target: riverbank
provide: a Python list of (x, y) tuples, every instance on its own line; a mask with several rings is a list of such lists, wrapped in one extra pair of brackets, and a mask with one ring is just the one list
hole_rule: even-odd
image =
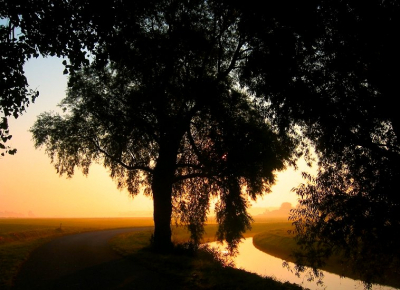
[[(230, 262), (217, 252), (209, 249), (205, 248), (195, 253), (185, 246), (177, 246), (172, 254), (166, 254), (162, 255), (154, 253), (148, 249), (151, 232), (142, 232), (138, 233), (128, 233), (117, 236), (110, 241), (112, 248), (134, 263), (140, 265), (149, 270), (153, 273), (151, 279), (156, 282), (158, 277), (168, 277), (169, 281), (174, 281), (174, 289), (268, 289), (272, 290), (283, 289), (294, 289), (299, 290), (304, 288), (287, 282), (283, 283), (267, 277), (262, 277), (256, 274), (230, 267)], [(137, 289), (143, 289), (146, 285), (137, 284)], [(159, 285), (158, 289), (163, 289), (164, 285)]]
[[(291, 222), (283, 222), (281, 223), (276, 223), (266, 227), (264, 232), (258, 233), (253, 237), (253, 244), (257, 249), (270, 255), (288, 262), (295, 263), (295, 259), (292, 255), (293, 251), (298, 249), (297, 245), (294, 239), (294, 234), (288, 232), (293, 229)], [(327, 260), (325, 265), (320, 269), (322, 270), (345, 277), (356, 280), (360, 279), (358, 275), (351, 271), (345, 264), (341, 262), (340, 257), (334, 256)], [(386, 281), (385, 285), (400, 289), (400, 280), (396, 276), (391, 279)]]

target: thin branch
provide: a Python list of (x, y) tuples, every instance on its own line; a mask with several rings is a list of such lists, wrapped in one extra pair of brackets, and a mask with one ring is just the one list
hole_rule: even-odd
[(188, 131), (188, 133), (187, 131), (188, 135), (189, 142), (194, 151), (194, 152), (198, 158), (199, 161), (203, 163), (205, 162), (202, 162), (202, 155), (200, 151), (197, 147), (194, 140), (192, 135), (191, 132), (190, 127)]
[(202, 165), (196, 164), (191, 164), (179, 163), (175, 165), (177, 166), (175, 167), (181, 168), (185, 167), (187, 168), (191, 168), (200, 169), (202, 170), (206, 168), (202, 167), (200, 166)]
[(232, 57), (229, 67), (221, 74), (220, 73), (221, 78), (223, 78), (227, 76), (232, 70), (236, 68), (236, 63), (238, 59), (240, 54), (241, 54), (241, 48), (243, 45), (243, 43), (241, 39), (239, 39), (236, 49)]
[(214, 173), (198, 172), (200, 173), (192, 173), (185, 175), (178, 176), (174, 178), (174, 182), (176, 182), (188, 179), (197, 178), (207, 178), (215, 180), (213, 181), (218, 181), (216, 178), (216, 177), (221, 175)]
[(140, 165), (131, 166), (126, 164), (120, 160), (121, 159), (115, 157), (110, 154), (105, 150), (101, 148), (99, 144), (93, 140), (90, 140), (90, 142), (92, 142), (98, 151), (102, 153), (107, 157), (111, 159), (123, 167), (128, 170), (142, 170), (151, 173), (153, 173), (153, 170), (150, 168), (146, 166)]

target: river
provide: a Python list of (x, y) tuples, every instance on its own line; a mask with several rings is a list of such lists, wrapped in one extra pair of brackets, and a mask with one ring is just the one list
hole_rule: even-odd
[[(299, 277), (282, 266), (283, 260), (272, 256), (261, 251), (254, 247), (252, 238), (246, 238), (239, 246), (239, 254), (233, 259), (236, 267), (264, 276), (272, 277), (282, 282), (287, 281), (301, 285), (302, 287), (314, 290), (322, 290), (320, 289), (334, 290), (338, 289), (345, 290), (356, 289), (363, 290), (364, 287), (361, 281), (346, 278), (342, 278), (338, 275), (327, 272), (324, 271), (323, 285), (318, 285), (316, 281), (307, 281), (307, 276), (303, 274)], [(397, 289), (392, 287), (377, 285), (373, 285), (373, 290), (388, 290)], [(222, 247), (218, 243), (214, 242), (208, 244), (212, 247)], [(289, 267), (293, 269), (294, 265), (289, 262)]]

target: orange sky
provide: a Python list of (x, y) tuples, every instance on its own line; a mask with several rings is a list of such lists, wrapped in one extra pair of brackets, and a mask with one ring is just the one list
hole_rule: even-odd
[[(0, 157), (0, 217), (6, 212), (18, 213), (27, 216), (29, 211), (38, 217), (110, 217), (151, 215), (152, 209), (152, 202), (147, 196), (137, 196), (133, 200), (125, 190), (121, 191), (117, 190), (115, 184), (108, 175), (107, 170), (98, 165), (92, 166), (88, 177), (83, 176), (78, 170), (72, 179), (58, 176), (43, 149), (39, 150), (34, 149), (31, 135), (28, 131), (41, 112), (58, 110), (56, 106), (65, 95), (67, 76), (62, 74), (64, 68), (59, 59), (51, 58), (44, 59), (40, 58), (29, 61), (26, 65), (25, 69), (29, 84), (34, 89), (39, 90), (40, 94), (36, 102), (29, 107), (24, 115), (15, 120), (10, 120), (10, 130), (13, 137), (8, 144), (18, 149), (17, 155)], [(300, 171), (295, 172), (291, 169), (278, 175), (278, 182), (273, 188), (273, 192), (254, 203), (254, 207), (279, 207), (284, 202), (289, 202), (295, 205), (297, 201), (297, 196), (289, 190), (301, 182)], [(300, 168), (306, 168), (301, 164)]]

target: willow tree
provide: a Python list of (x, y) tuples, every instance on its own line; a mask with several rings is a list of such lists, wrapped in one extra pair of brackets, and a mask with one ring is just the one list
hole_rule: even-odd
[(239, 27), (239, 19), (234, 10), (224, 9), (217, 3), (198, 1), (183, 3), (173, 1), (167, 4), (163, 3), (143, 12), (141, 16), (131, 20), (128, 27), (117, 27), (112, 32), (116, 39), (96, 48), (105, 52), (119, 48), (119, 55), (106, 66), (101, 53), (84, 69), (74, 71), (69, 80), (68, 96), (60, 103), (65, 113), (60, 115), (47, 113), (41, 115), (31, 130), (37, 147), (44, 146), (59, 174), (73, 175), (76, 166), (88, 174), (90, 165), (94, 162), (103, 164), (121, 188), (126, 188), (134, 196), (142, 189), (154, 199), (154, 246), (163, 251), (171, 246), (171, 216), (187, 225), (196, 244), (200, 241), (212, 197), (217, 197), (216, 216), (219, 224), (218, 239), (228, 241), (231, 251), (235, 248), (243, 233), (250, 226), (251, 218), (247, 213), (248, 197), (254, 199), (267, 192), (275, 180), (274, 172), (284, 169), (289, 162), (294, 162), (295, 141), (286, 134), (277, 132), (262, 113), (262, 105), (238, 85), (238, 70), (243, 66), (249, 52), (246, 39)]
[(37, 146), (44, 146), (59, 174), (73, 175), (75, 167), (80, 167), (86, 175), (92, 162), (100, 162), (105, 166), (121, 188), (127, 188), (132, 195), (136, 195), (142, 188), (154, 199), (154, 220), (155, 224), (154, 241), (156, 248), (169, 248), (171, 241), (171, 231), (170, 226), (172, 214), (189, 227), (194, 243), (200, 241), (212, 197), (217, 197), (216, 214), (219, 225), (218, 236), (220, 240), (227, 240), (232, 250), (240, 239), (243, 232), (250, 227), (251, 218), (246, 211), (248, 197), (254, 198), (267, 192), (274, 181), (274, 171), (284, 169), (285, 163), (290, 160), (291, 146), (274, 133), (252, 104), (247, 95), (234, 89), (228, 80), (209, 90), (217, 96), (209, 103), (198, 103), (189, 90), (182, 95), (176, 92), (177, 87), (167, 88), (162, 96), (153, 93), (154, 87), (135, 82), (131, 72), (108, 67), (103, 70), (89, 69), (76, 74), (71, 82), (67, 97), (62, 101), (63, 115), (45, 113), (40, 116), (31, 130)]

